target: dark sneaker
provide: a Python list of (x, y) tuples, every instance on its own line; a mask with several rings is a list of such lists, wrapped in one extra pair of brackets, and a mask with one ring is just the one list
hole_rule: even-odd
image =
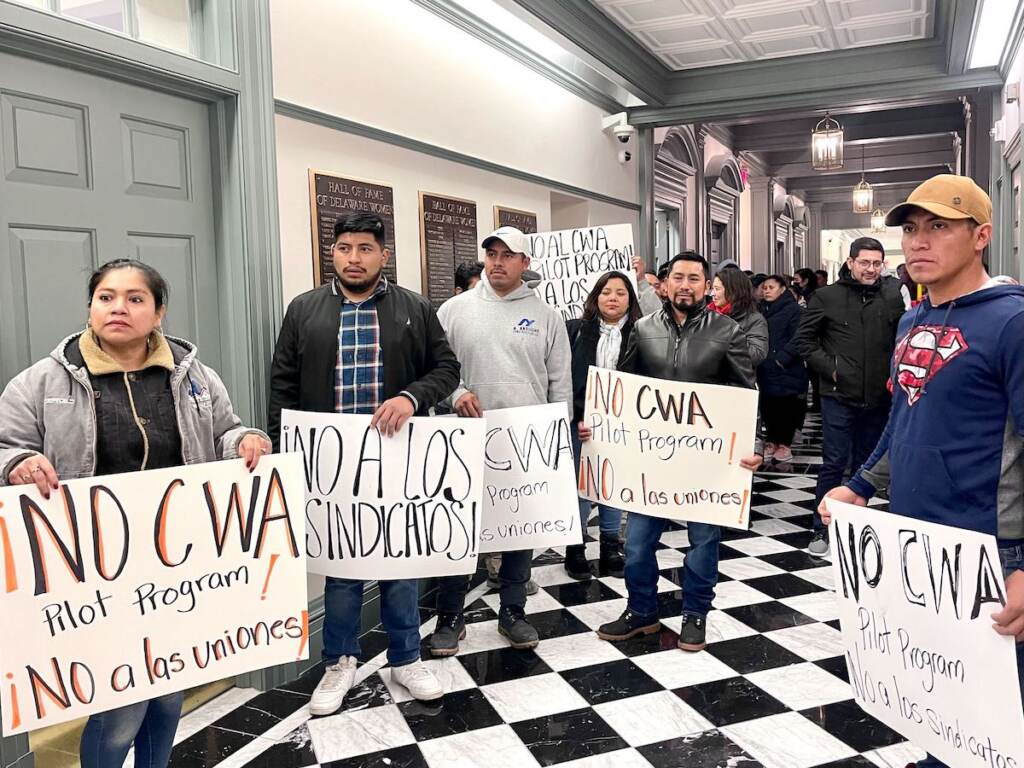
[(706, 646), (706, 618), (695, 614), (683, 614), (678, 646), (681, 650), (695, 652), (703, 650)]
[(624, 641), (640, 635), (648, 635), (659, 631), (661, 625), (657, 616), (641, 617), (627, 609), (617, 620), (602, 625), (596, 633), (599, 638), (610, 641)]
[(536, 647), (540, 641), (537, 631), (526, 619), (523, 609), (519, 607), (501, 607), (499, 614), (498, 633), (507, 638), (512, 648), (517, 649), (530, 649)]
[(624, 563), (620, 539), (616, 534), (610, 535), (602, 533), (600, 537), (599, 575), (620, 578), (624, 577)]
[(567, 546), (566, 550), (564, 566), (569, 576), (573, 579), (583, 581), (592, 579), (593, 574), (590, 569), (585, 553), (585, 544)]
[(428, 645), (431, 655), (437, 657), (455, 656), (459, 649), (459, 642), (466, 637), (466, 628), (462, 614), (438, 614), (435, 630), (429, 638)]
[(821, 557), (829, 555), (829, 543), (827, 531), (824, 529), (815, 533), (808, 546), (808, 552), (813, 555)]

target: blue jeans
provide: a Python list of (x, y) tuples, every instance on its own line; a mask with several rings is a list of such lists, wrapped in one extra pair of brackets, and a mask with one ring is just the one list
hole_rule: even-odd
[[(526, 601), (526, 586), (530, 578), (533, 550), (503, 551), (499, 572), (500, 592), (500, 607), (515, 607), (524, 608)], [(465, 600), (469, 588), (470, 576), (456, 575), (439, 578), (436, 606), (438, 613), (459, 615), (463, 612)]]
[[(618, 538), (621, 524), (622, 511), (599, 503), (599, 529), (601, 534)], [(582, 532), (585, 534), (592, 506), (592, 502), (580, 496), (579, 505)], [(581, 443), (574, 425), (572, 429), (572, 437), (576, 475), (579, 476), (580, 463)]]
[[(388, 637), (387, 660), (392, 667), (415, 662), (420, 656), (420, 647), (418, 595), (418, 582), (414, 579), (378, 581), (381, 597), (381, 620)], [(328, 664), (333, 664), (342, 656), (360, 657), (359, 637), (364, 586), (364, 581), (327, 577), (325, 589), (325, 610), (323, 659)]]
[[(889, 403), (871, 408), (851, 405), (833, 397), (822, 397), (821, 412), (823, 427), (823, 462), (819, 472), (816, 490), (816, 501), (819, 505), (827, 492), (841, 485), (848, 467), (852, 467), (851, 472), (856, 472), (870, 456), (884, 432), (889, 412)], [(816, 532), (824, 529), (820, 516), (815, 510), (812, 522), (813, 528)]]
[(121, 768), (133, 743), (135, 747), (135, 767), (140, 768), (167, 768), (184, 698), (183, 691), (172, 694), (90, 716), (82, 734), (80, 746), (80, 760), (82, 768)]
[[(659, 574), (655, 548), (669, 520), (630, 512), (627, 525), (625, 549), (625, 579), (628, 591), (628, 608), (640, 617), (655, 617), (658, 611), (657, 588)], [(683, 592), (682, 613), (704, 616), (711, 610), (718, 578), (719, 546), (721, 531), (718, 526), (701, 523), (689, 522), (687, 528), (690, 546), (681, 569), (681, 580)]]
[[(1007, 577), (1016, 570), (1024, 570), (1024, 544), (1019, 544), (1014, 546), (1000, 547), (1000, 558), (1003, 566), (1004, 574)], [(1018, 643), (1017, 648), (1017, 670), (1022, 694), (1024, 694), (1024, 643)], [(926, 759), (917, 763), (918, 768), (949, 768), (943, 763), (929, 755)]]

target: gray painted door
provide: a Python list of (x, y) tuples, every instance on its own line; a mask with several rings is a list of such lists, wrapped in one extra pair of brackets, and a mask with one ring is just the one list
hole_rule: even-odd
[(171, 284), (165, 331), (197, 342), (203, 361), (218, 369), (221, 360), (208, 111), (204, 104), (0, 53), (0, 386), (33, 362), (47, 355), (61, 338), (85, 325), (87, 278), (92, 268), (120, 256), (137, 258), (157, 268)]

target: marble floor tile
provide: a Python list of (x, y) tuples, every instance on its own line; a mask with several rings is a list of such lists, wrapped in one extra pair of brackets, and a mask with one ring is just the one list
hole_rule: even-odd
[(559, 768), (651, 768), (651, 764), (636, 750), (628, 748), (557, 764)]
[(728, 679), (712, 681), (678, 689), (674, 691), (682, 700), (717, 727), (724, 726), (786, 712), (787, 708), (779, 701), (743, 677), (734, 677)]
[(794, 551), (770, 554), (761, 556), (761, 559), (788, 572), (793, 572), (830, 566), (828, 561), (810, 554), (804, 551), (794, 550)]
[(792, 710), (798, 711), (849, 699), (852, 694), (850, 685), (814, 664), (806, 663), (752, 673), (747, 677), (760, 688), (772, 695)]
[(840, 702), (802, 711), (802, 715), (857, 751), (863, 753), (904, 742), (905, 738), (865, 712), (852, 700)]
[(429, 768), (474, 768), (496, 765), (495, 756), (500, 756), (500, 764), (520, 768), (535, 768), (540, 765), (509, 725), (503, 725), (432, 740), (419, 745)]
[[(464, 666), (454, 657), (424, 661), (423, 665), (435, 675), (446, 693), (463, 690), (474, 686), (474, 680), (467, 672)], [(384, 667), (379, 673), (381, 678), (396, 704), (409, 701), (413, 698), (406, 688), (392, 680), (390, 667)]]
[(628, 746), (602, 718), (591, 707), (513, 724), (512, 728), (541, 765), (551, 765), (620, 750)]
[(809, 521), (811, 513), (809, 510), (791, 503), (781, 502), (775, 502), (775, 503), (759, 505), (751, 507), (752, 511), (760, 512), (774, 518), (801, 518), (806, 517)]
[(740, 673), (745, 675), (758, 671), (800, 663), (805, 660), (763, 635), (755, 635), (708, 645), (706, 651)]
[(765, 636), (803, 659), (810, 661), (818, 661), (834, 657), (844, 653), (845, 649), (840, 632), (823, 623), (815, 623), (766, 633)]
[(446, 694), (442, 699), (430, 702), (409, 701), (399, 705), (399, 709), (418, 742), (500, 725), (504, 722), (489, 702), (486, 696), (477, 688), (470, 689)]
[(742, 621), (721, 610), (712, 610), (707, 617), (706, 638), (708, 643), (713, 643), (746, 637), (756, 634), (756, 630)]
[(481, 689), (491, 704), (507, 723), (527, 720), (577, 709), (587, 706), (586, 700), (559, 674), (553, 672), (546, 674), (485, 686)]
[(530, 614), (527, 618), (537, 631), (541, 641), (582, 633), (591, 632), (590, 628), (566, 608), (556, 610)]
[(630, 659), (624, 659), (619, 661), (603, 663), (586, 667), (579, 667), (561, 672), (562, 677), (591, 705), (599, 704), (657, 691), (665, 689), (649, 676)]
[(678, 630), (681, 623), (681, 619), (678, 615), (662, 621), (659, 631), (650, 635), (641, 635), (628, 640), (614, 643), (616, 648), (627, 657), (634, 658), (665, 651), (678, 649), (678, 632), (671, 629), (671, 625), (675, 625)]
[[(749, 539), (739, 539), (730, 541), (725, 545), (747, 556), (756, 556), (780, 552), (792, 551), (794, 547), (775, 538), (765, 537), (757, 537)], [(796, 535), (794, 534), (784, 534), (787, 535)]]
[(575, 581), (568, 574), (563, 564), (548, 564), (550, 565), (533, 566), (531, 573), (531, 577), (541, 588), (545, 587), (571, 583)]
[(736, 676), (736, 671), (706, 651), (689, 653), (675, 649), (633, 658), (634, 664), (667, 689), (673, 690), (712, 681), (728, 679)]
[(502, 649), (455, 657), (463, 665), (477, 685), (483, 686), (552, 672), (533, 650), (519, 650), (508, 647)]
[(834, 577), (832, 565), (815, 568), (796, 571), (794, 571), (793, 575), (811, 582), (812, 583), (829, 590), (834, 589)]
[(792, 489), (812, 489), (816, 487), (816, 480), (803, 477), (783, 477), (772, 480), (777, 485)]
[(689, 542), (688, 531), (685, 529), (679, 529), (677, 530), (667, 530), (663, 532), (660, 538), (660, 542), (672, 548), (682, 548), (689, 547)]
[(742, 557), (720, 561), (719, 566), (720, 573), (726, 574), (732, 578), (741, 580), (784, 573), (783, 570), (757, 557)]
[(903, 768), (925, 758), (926, 754), (924, 750), (908, 742), (896, 744), (867, 752), (865, 756), (870, 763), (881, 768)]
[[(415, 744), (323, 764), (320, 768), (430, 768), (418, 746)], [(268, 766), (268, 768), (276, 768), (276, 766)]]
[(592, 579), (588, 581), (576, 581), (569, 583), (550, 586), (543, 588), (563, 606), (567, 607), (617, 598), (621, 595), (597, 579)]
[(855, 756), (857, 752), (795, 712), (787, 713), (724, 727), (722, 732), (745, 749), (750, 755), (757, 759), (767, 768), (809, 768), (840, 759)]
[(754, 578), (745, 580), (748, 585), (776, 599), (788, 598), (822, 591), (822, 588), (788, 573), (783, 573), (778, 575)]
[(764, 496), (775, 501), (792, 503), (792, 502), (812, 500), (815, 498), (815, 494), (803, 489), (785, 489), (783, 490), (763, 492)]
[(752, 523), (751, 530), (765, 536), (771, 536), (802, 531), (804, 528), (782, 519), (771, 518), (767, 520), (763, 520)]
[(765, 632), (797, 626), (814, 622), (812, 618), (778, 601), (770, 601), (755, 604), (730, 608), (725, 611), (726, 615), (751, 627), (758, 632)]
[(834, 592), (829, 591), (794, 596), (780, 599), (784, 604), (801, 612), (819, 621), (831, 621), (839, 618), (839, 604)]
[(558, 671), (607, 662), (620, 660), (625, 657), (618, 645), (600, 639), (591, 631), (545, 640), (534, 651), (553, 671)]
[(678, 550), (669, 548), (656, 551), (656, 557), (659, 570), (664, 570), (670, 568), (678, 568), (683, 565), (685, 558), (684, 554)]
[(715, 609), (724, 610), (735, 607), (770, 601), (772, 598), (741, 581), (732, 581), (718, 584), (715, 591), (716, 595), (713, 604)]
[(602, 625), (618, 618), (626, 608), (627, 604), (626, 597), (594, 604), (574, 606), (568, 610), (572, 613), (589, 627), (596, 630)]
[(687, 705), (672, 692), (666, 690), (597, 705), (593, 708), (630, 746), (640, 746), (706, 731), (712, 728), (711, 723)]
[(498, 633), (498, 622), (496, 619), (466, 625), (467, 635), (459, 644), (458, 656), (509, 647), (508, 640)]
[[(545, 611), (556, 610), (562, 607), (547, 591), (541, 589), (535, 594), (527, 597), (525, 608), (526, 615)], [(483, 596), (483, 600), (490, 608), (496, 612), (500, 610), (500, 595), (497, 591)]]
[(640, 747), (637, 751), (646, 758), (653, 768), (763, 768), (762, 764), (755, 760), (738, 745), (718, 730), (710, 730), (705, 732)]
[(308, 725), (315, 755), (321, 763), (329, 762), (390, 749), (416, 743), (415, 738), (396, 704), (310, 720)]

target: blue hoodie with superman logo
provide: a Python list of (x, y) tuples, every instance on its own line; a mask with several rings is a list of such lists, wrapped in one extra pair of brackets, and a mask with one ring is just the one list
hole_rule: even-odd
[(891, 511), (917, 519), (993, 534), (1003, 541), (1024, 540), (1024, 290), (1021, 286), (991, 285), (934, 308), (927, 299), (901, 319), (891, 369), (894, 402), (886, 430), (873, 454), (849, 483), (850, 489), (869, 499), (888, 477)]

